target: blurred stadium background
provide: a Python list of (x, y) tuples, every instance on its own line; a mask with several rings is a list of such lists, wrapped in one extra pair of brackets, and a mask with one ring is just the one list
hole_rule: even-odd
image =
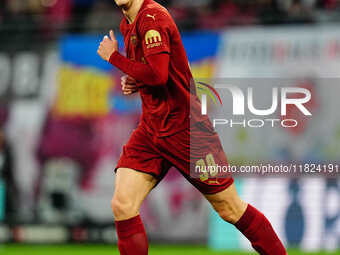
[[(113, 167), (120, 154), (121, 147), (138, 121), (140, 103), (138, 96), (124, 97), (120, 92), (120, 72), (103, 62), (96, 54), (98, 42), (109, 29), (118, 29), (122, 15), (111, 0), (0, 0), (0, 243), (0, 254), (119, 254), (114, 247), (116, 240), (110, 204), (114, 180)], [(195, 78), (232, 77), (304, 77), (311, 74), (315, 77), (328, 78), (340, 77), (340, 0), (160, 0), (170, 11), (180, 28)], [(251, 178), (238, 179), (237, 184), (243, 198), (255, 205), (266, 214), (285, 243), (292, 248), (289, 254), (320, 254), (327, 253), (340, 255), (340, 183), (338, 178)], [(175, 171), (170, 171), (166, 178), (148, 198), (141, 211), (151, 240), (151, 254), (241, 254), (250, 250), (249, 244), (229, 225), (220, 221), (200, 195)], [(316, 120), (308, 123), (275, 139), (263, 149), (258, 149), (260, 141), (247, 129), (238, 130), (226, 150), (232, 162), (251, 158), (313, 160), (319, 162), (340, 160), (340, 124), (338, 108), (326, 103), (332, 97), (319, 88), (317, 92)], [(325, 111), (333, 110), (327, 125), (322, 125), (322, 119), (328, 116)]]

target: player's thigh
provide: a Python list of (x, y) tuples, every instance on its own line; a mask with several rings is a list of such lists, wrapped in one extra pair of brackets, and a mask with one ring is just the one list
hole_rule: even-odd
[(217, 170), (228, 166), (228, 161), (218, 136), (209, 122), (204, 123), (200, 123), (190, 128), (190, 131), (186, 130), (170, 137), (164, 139), (163, 149), (167, 152), (162, 155), (176, 167), (187, 180), (203, 194), (216, 194), (227, 189), (234, 181), (230, 172)]
[(245, 211), (247, 207), (247, 203), (241, 200), (238, 194), (234, 182), (228, 188), (215, 194), (204, 194), (205, 198), (209, 201), (212, 206), (219, 214), (223, 219), (233, 224), (237, 222), (241, 217)]
[(157, 183), (157, 179), (149, 174), (138, 171), (128, 168), (119, 168), (116, 173), (114, 193), (111, 205), (112, 205), (113, 212), (116, 220), (122, 220), (130, 218), (135, 216), (139, 214), (139, 210), (141, 205), (143, 201), (155, 185)]

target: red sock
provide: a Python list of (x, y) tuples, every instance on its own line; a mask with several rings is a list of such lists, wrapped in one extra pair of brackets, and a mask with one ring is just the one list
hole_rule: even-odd
[(262, 255), (288, 255), (283, 245), (279, 239), (267, 218), (260, 212), (257, 209), (250, 205), (248, 205), (247, 209), (235, 226), (251, 243), (253, 248)]
[(118, 247), (121, 255), (148, 255), (148, 242), (146, 233), (141, 219), (139, 215), (127, 220), (115, 221), (118, 238)]

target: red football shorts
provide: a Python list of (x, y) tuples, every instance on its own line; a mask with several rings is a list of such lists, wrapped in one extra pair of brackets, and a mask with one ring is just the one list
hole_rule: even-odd
[(228, 165), (227, 159), (222, 147), (218, 136), (211, 125), (210, 121), (196, 123), (189, 129), (180, 132), (168, 137), (158, 137), (151, 134), (141, 124), (133, 132), (127, 144), (123, 147), (123, 151), (116, 168), (128, 168), (150, 174), (157, 178), (159, 183), (166, 174), (169, 169), (173, 166), (178, 169), (185, 178), (203, 194), (214, 194), (226, 189), (233, 183), (233, 179), (230, 173), (222, 173), (210, 170), (208, 166), (214, 165), (224, 166)]

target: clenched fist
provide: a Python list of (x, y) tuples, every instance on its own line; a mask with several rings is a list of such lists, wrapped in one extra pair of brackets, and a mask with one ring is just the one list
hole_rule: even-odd
[(129, 95), (134, 93), (138, 91), (137, 83), (135, 79), (129, 76), (126, 75), (121, 78), (121, 80), (122, 90), (124, 95)]
[(111, 29), (110, 34), (110, 38), (106, 35), (101, 42), (97, 52), (105, 61), (109, 61), (110, 58), (112, 54), (116, 51), (118, 51), (118, 43), (114, 35), (114, 33)]

